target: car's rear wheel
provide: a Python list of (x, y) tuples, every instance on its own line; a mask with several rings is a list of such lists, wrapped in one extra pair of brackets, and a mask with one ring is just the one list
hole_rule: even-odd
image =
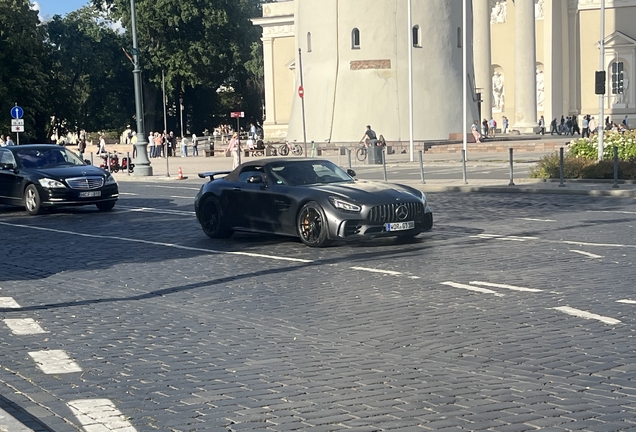
[(113, 209), (115, 205), (115, 201), (106, 201), (108, 202), (104, 202), (96, 203), (97, 208), (101, 211), (109, 211)]
[(217, 197), (208, 197), (203, 200), (200, 205), (200, 219), (199, 221), (205, 234), (211, 238), (227, 238), (234, 234), (232, 230), (228, 228), (224, 219), (224, 215)]
[(322, 208), (317, 202), (309, 202), (303, 206), (298, 215), (297, 222), (297, 228), (300, 239), (306, 245), (310, 247), (322, 247), (327, 246), (330, 242), (328, 238), (328, 228), (326, 218)]
[(38, 191), (35, 185), (31, 184), (25, 189), (24, 196), (24, 206), (26, 210), (29, 215), (36, 215), (41, 214), (43, 210), (41, 204), (41, 199)]

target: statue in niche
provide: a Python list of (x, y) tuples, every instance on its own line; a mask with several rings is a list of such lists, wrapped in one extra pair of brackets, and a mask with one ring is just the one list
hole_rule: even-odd
[(494, 109), (499, 110), (503, 110), (504, 104), (504, 82), (503, 75), (501, 75), (499, 71), (495, 71), (495, 72), (492, 78), (492, 83), (493, 99), (492, 104)]
[(626, 104), (628, 103), (627, 96), (627, 91), (629, 83), (629, 79), (625, 76), (623, 78), (623, 83), (622, 88), (619, 93), (616, 94), (615, 99), (615, 104)]
[(542, 111), (544, 107), (545, 97), (545, 89), (544, 76), (544, 72), (538, 69), (536, 73), (537, 97), (537, 110)]
[(492, 6), (491, 11), (491, 24), (504, 23), (506, 22), (507, 8), (507, 0), (492, 0), (491, 3)]
[(544, 8), (544, 0), (535, 0), (535, 19), (540, 20), (544, 19), (544, 13), (545, 15)]

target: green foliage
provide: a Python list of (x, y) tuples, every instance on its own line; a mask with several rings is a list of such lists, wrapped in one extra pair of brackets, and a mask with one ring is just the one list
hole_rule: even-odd
[[(571, 151), (564, 156), (564, 178), (573, 179), (614, 179), (614, 165), (613, 160), (596, 161), (595, 158), (586, 158), (572, 155)], [(530, 169), (530, 178), (553, 179), (560, 178), (560, 156), (557, 151), (540, 159), (536, 166)], [(619, 179), (630, 180), (636, 180), (636, 159), (632, 159), (628, 161), (620, 161), (618, 165), (618, 175)]]
[[(603, 159), (608, 159), (613, 160), (614, 145), (618, 148), (618, 154), (619, 160), (626, 161), (636, 159), (636, 131), (627, 131), (623, 133), (613, 132), (606, 132), (604, 135), (604, 146)], [(572, 142), (569, 147), (569, 153), (573, 156), (592, 160), (596, 160), (598, 156), (598, 135), (595, 135), (590, 138), (581, 138)]]

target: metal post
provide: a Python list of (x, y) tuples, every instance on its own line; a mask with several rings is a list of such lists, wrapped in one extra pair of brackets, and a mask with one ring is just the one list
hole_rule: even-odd
[[(307, 146), (306, 131), (305, 110), (304, 93), (302, 98), (301, 96), (302, 117), (303, 125), (303, 129), (304, 151), (305, 157), (307, 157)], [(299, 59), (300, 84), (304, 91), (303, 79), (302, 58), (301, 51), (302, 51), (299, 47), (298, 51)]]
[(408, 68), (409, 92), (409, 159), (412, 163), (414, 160), (414, 117), (413, 79), (413, 36), (412, 13), (412, 0), (408, 0), (407, 8), (408, 8), (407, 14), (408, 26)]
[(463, 175), (463, 180), (464, 184), (468, 184), (467, 179), (466, 160), (466, 150), (462, 150), (462, 163), (463, 169), (462, 167)]
[(383, 148), (381, 152), (382, 158), (383, 169), (384, 181), (387, 181), (387, 177), (386, 162), (385, 152)]
[(311, 144), (312, 144), (311, 153), (311, 157), (313, 158), (315, 155), (315, 143), (312, 139)]
[(93, 158), (93, 152), (90, 152), (90, 159), (91, 165), (94, 165)]
[(618, 148), (619, 147), (615, 146), (613, 147), (614, 153), (614, 182), (612, 188), (619, 188), (618, 181)]
[[(598, 159), (600, 162), (603, 158), (604, 148), (604, 131), (605, 127), (604, 118), (604, 101), (605, 95), (603, 94), (599, 96), (600, 117), (598, 123), (599, 126), (598, 131)], [(601, 0), (601, 21), (600, 26), (601, 30), (600, 41), (600, 51), (599, 70), (604, 72), (605, 41), (604, 43), (605, 33), (605, 0)]]
[(510, 181), (508, 186), (514, 186), (515, 184), (513, 180), (513, 147), (509, 148), (510, 168)]
[(419, 160), (420, 168), (421, 180), (422, 184), (426, 184), (424, 176), (423, 156), (423, 151), (421, 150), (418, 151), (419, 155)]
[(127, 152), (127, 174), (129, 177), (130, 173), (131, 161), (130, 156), (130, 152)]
[(106, 160), (107, 164), (107, 168), (110, 173), (111, 171), (111, 165), (110, 152), (107, 153), (107, 158)]
[(348, 160), (348, 168), (351, 169), (352, 167), (351, 150), (350, 148), (347, 148)]
[(560, 149), (560, 182), (559, 187), (565, 187), (564, 180), (564, 149), (562, 146)]

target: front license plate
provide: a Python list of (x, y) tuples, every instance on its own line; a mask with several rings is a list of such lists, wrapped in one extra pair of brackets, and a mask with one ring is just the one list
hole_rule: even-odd
[(415, 228), (415, 222), (413, 221), (409, 221), (407, 222), (389, 223), (385, 224), (386, 231), (390, 232), (395, 231), (400, 231), (407, 230)]
[(79, 195), (80, 198), (96, 197), (100, 197), (101, 195), (101, 191), (89, 191), (85, 192), (80, 192)]

